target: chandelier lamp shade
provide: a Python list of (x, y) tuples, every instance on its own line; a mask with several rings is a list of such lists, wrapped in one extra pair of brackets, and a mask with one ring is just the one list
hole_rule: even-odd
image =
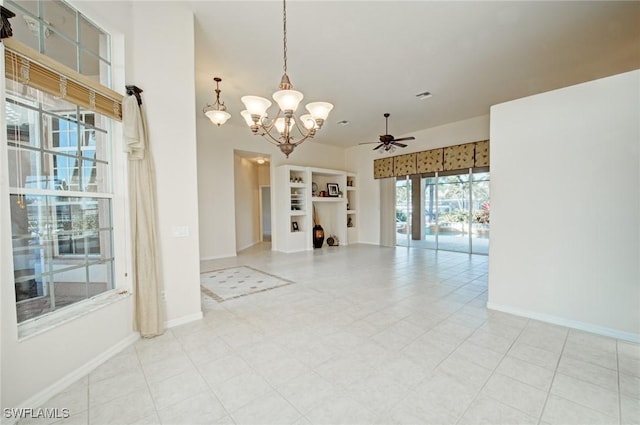
[(259, 134), (264, 137), (271, 143), (279, 147), (282, 153), (288, 158), (295, 148), (309, 138), (313, 138), (318, 130), (320, 130), (333, 107), (332, 103), (324, 102), (309, 102), (305, 107), (308, 113), (300, 116), (295, 115), (298, 107), (304, 96), (300, 91), (294, 90), (287, 73), (287, 37), (286, 0), (283, 0), (283, 52), (284, 72), (279, 85), (279, 90), (271, 95), (279, 108), (274, 118), (270, 119), (267, 111), (272, 104), (270, 100), (257, 96), (243, 96), (241, 100), (247, 109), (240, 113), (254, 135)]
[(211, 122), (219, 126), (223, 125), (231, 116), (226, 110), (226, 107), (223, 102), (220, 101), (220, 95), (221, 91), (219, 88), (219, 83), (223, 80), (218, 77), (213, 77), (216, 84), (215, 94), (216, 92), (216, 100), (213, 105), (207, 104), (203, 109), (204, 114), (211, 120)]

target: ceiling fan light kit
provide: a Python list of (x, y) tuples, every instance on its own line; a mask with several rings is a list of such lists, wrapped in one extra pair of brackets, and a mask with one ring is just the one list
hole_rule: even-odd
[[(286, 17), (286, 0), (283, 0), (283, 68), (284, 72), (279, 85), (280, 90), (276, 91), (272, 96), (279, 108), (275, 117), (269, 122), (267, 110), (272, 104), (270, 100), (257, 96), (243, 96), (241, 100), (247, 109), (240, 113), (254, 135), (259, 134), (264, 137), (271, 143), (279, 147), (282, 153), (288, 158), (295, 148), (309, 138), (314, 137), (317, 131), (321, 129), (333, 106), (330, 102), (313, 102), (306, 105), (308, 113), (298, 117), (294, 114), (304, 97), (302, 92), (294, 90), (287, 73), (287, 40)], [(295, 141), (293, 134), (295, 127), (300, 137)], [(275, 127), (276, 135), (270, 134)]]

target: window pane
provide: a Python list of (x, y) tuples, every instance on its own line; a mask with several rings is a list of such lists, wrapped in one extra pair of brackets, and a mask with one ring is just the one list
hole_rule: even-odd
[(112, 246), (111, 199), (32, 195), (23, 196), (11, 195), (11, 204), (15, 282), (19, 321), (31, 318), (103, 292), (113, 287), (112, 270), (113, 255)]
[[(26, 14), (22, 15), (18, 9), (11, 6), (8, 7), (13, 11), (16, 12), (16, 17), (12, 19), (13, 38), (23, 44), (39, 52), (39, 36), (41, 29), (41, 23), (37, 18)], [(24, 1), (19, 4), (22, 5)], [(38, 13), (35, 11), (34, 15)]]
[(469, 208), (469, 175), (440, 176), (438, 183), (438, 203), (437, 208), (438, 230), (438, 249), (465, 252), (469, 252)]
[(80, 41), (81, 47), (86, 49), (103, 58), (108, 61), (110, 60), (109, 49), (109, 36), (91, 23), (84, 16), (80, 16)]
[(44, 168), (46, 185), (43, 189), (62, 191), (81, 191), (80, 180), (80, 160), (75, 157), (64, 155), (59, 155), (47, 152), (43, 154), (45, 167)]
[(92, 79), (97, 82), (101, 82), (100, 73), (101, 72), (100, 65), (100, 61), (98, 57), (93, 54), (83, 50), (81, 50), (80, 61), (81, 59), (80, 69), (80, 73)]
[(61, 1), (57, 0), (47, 0), (42, 3), (43, 5), (44, 14), (43, 19), (57, 30), (73, 40), (77, 40), (76, 25), (76, 12)]
[[(18, 15), (20, 7), (34, 16), (38, 17), (38, 1), (28, 0), (21, 0), (18, 2), (11, 1), (9, 0), (5, 0), (4, 5), (8, 8), (14, 12)], [(14, 33), (15, 35), (15, 28)]]
[(430, 178), (424, 178), (423, 181), (424, 191), (423, 196), (425, 228), (425, 236), (424, 234), (425, 247), (434, 249), (437, 248), (436, 241), (437, 226), (436, 223), (436, 215), (437, 207), (435, 199), (436, 199), (436, 180), (435, 176)]
[(411, 243), (410, 237), (411, 233), (411, 180), (407, 178), (399, 178), (396, 182), (396, 245), (401, 246), (409, 246)]
[(99, 161), (109, 162), (111, 160), (110, 153), (110, 146), (107, 141), (108, 138), (106, 133), (95, 129), (83, 128), (84, 130), (82, 134), (83, 138), (83, 144), (81, 148), (83, 156), (87, 158), (95, 159)]
[(472, 253), (489, 254), (490, 218), (489, 175), (488, 171), (487, 173), (476, 173), (472, 175), (473, 179), (472, 184), (472, 199), (473, 197), (472, 214), (473, 219), (472, 226)]
[(40, 139), (37, 133), (39, 123), (38, 118), (38, 113), (33, 110), (11, 102), (5, 102), (7, 132), (7, 139), (10, 144), (21, 145), (27, 145), (37, 147)]
[(7, 149), (10, 156), (8, 171), (9, 173), (9, 182), (10, 188), (20, 188), (39, 189), (46, 185), (46, 177), (43, 176), (41, 170), (41, 156), (39, 151), (16, 148), (11, 146)]
[[(78, 129), (78, 125), (76, 122), (56, 117), (50, 117), (51, 123), (51, 146), (48, 147), (59, 152), (64, 152), (72, 155), (76, 155), (78, 150), (78, 138), (79, 134)], [(71, 119), (75, 119), (76, 115), (66, 115)]]
[(110, 120), (110, 118), (93, 111), (86, 109), (81, 108), (80, 112), (82, 119), (83, 123), (86, 124), (86, 127), (94, 127), (100, 130), (104, 133), (106, 133)]
[(110, 88), (114, 88), (112, 87), (111, 72), (111, 65), (103, 60), (100, 60), (100, 83), (105, 86)]
[(110, 192), (110, 188), (109, 184), (110, 180), (108, 174), (108, 164), (92, 161), (88, 161), (84, 160), (82, 167), (82, 189), (86, 192), (91, 192), (106, 193)]
[(77, 45), (60, 36), (55, 30), (50, 37), (45, 37), (44, 44), (44, 54), (56, 61), (70, 68), (75, 71), (78, 71)]
[(42, 109), (47, 112), (66, 118), (73, 121), (77, 121), (77, 109), (76, 105), (58, 97), (53, 96), (39, 91), (40, 95), (38, 99), (41, 104)]

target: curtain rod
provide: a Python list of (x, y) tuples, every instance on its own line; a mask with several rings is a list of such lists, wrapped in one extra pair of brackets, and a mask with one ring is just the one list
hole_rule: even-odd
[(13, 35), (11, 23), (10, 24), (9, 19), (15, 17), (15, 13), (8, 9), (0, 5), (0, 39), (8, 38)]
[(144, 91), (138, 87), (134, 85), (125, 85), (126, 89), (127, 95), (132, 95), (136, 97), (138, 104), (138, 105), (142, 105), (142, 100), (140, 94)]

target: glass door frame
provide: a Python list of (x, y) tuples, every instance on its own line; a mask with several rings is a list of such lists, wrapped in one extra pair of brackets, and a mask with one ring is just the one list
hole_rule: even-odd
[[(449, 249), (443, 249), (440, 245), (441, 240), (440, 235), (441, 231), (440, 227), (441, 221), (439, 206), (440, 202), (439, 189), (441, 182), (442, 175), (438, 172), (428, 177), (421, 177), (420, 189), (422, 196), (420, 203), (420, 216), (421, 223), (426, 222), (425, 217), (425, 197), (426, 190), (425, 179), (430, 178), (434, 178), (434, 220), (435, 230), (434, 234), (435, 248), (425, 247), (423, 248), (472, 254), (487, 255), (486, 253), (474, 251), (473, 223), (474, 213), (474, 185), (475, 181), (474, 176), (481, 173), (488, 173), (489, 170), (468, 168), (467, 173), (458, 173), (453, 175), (467, 175), (468, 179), (464, 183), (468, 191), (467, 200), (468, 204), (466, 208), (467, 220), (463, 227), (463, 232), (466, 231), (468, 240), (467, 250), (463, 251), (453, 251)], [(396, 178), (396, 200), (397, 198), (398, 183), (403, 181), (407, 192), (406, 204), (402, 206), (406, 214), (406, 241), (401, 243), (404, 238), (398, 238), (399, 232), (396, 230), (396, 246), (417, 247), (416, 242), (412, 243), (412, 225), (414, 210), (412, 196), (412, 180), (410, 175)], [(421, 241), (426, 241), (426, 232), (421, 232)], [(398, 230), (397, 212), (396, 214), (396, 228)], [(400, 205), (396, 201), (396, 211)]]

